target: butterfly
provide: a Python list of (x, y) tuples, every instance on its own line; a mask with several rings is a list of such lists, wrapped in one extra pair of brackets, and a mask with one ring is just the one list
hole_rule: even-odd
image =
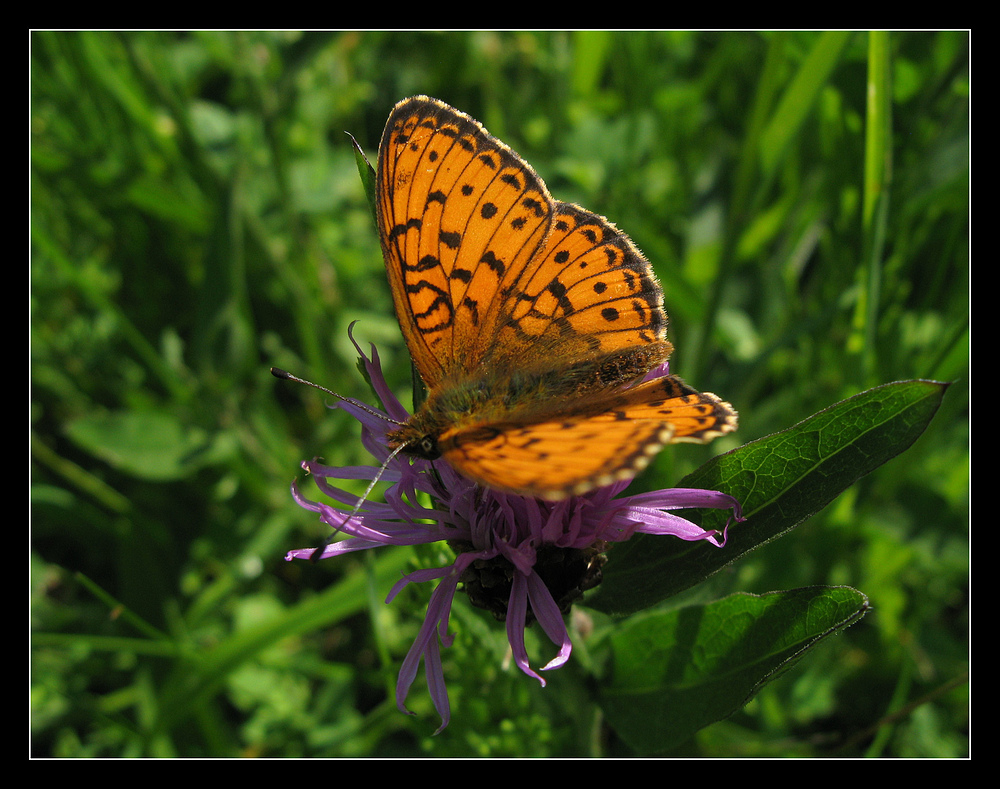
[(399, 102), (390, 114), (379, 147), (376, 176), (376, 216), (396, 316), (427, 397), (409, 420), (386, 434), (390, 446), (419, 457), (444, 460), (465, 477), (494, 490), (554, 501), (635, 476), (667, 443), (705, 442), (736, 429), (737, 412), (714, 394), (697, 392), (673, 375), (654, 375), (671, 354), (662, 290), (651, 267), (629, 238), (604, 218), (575, 205), (555, 201), (529, 164), (472, 118), (436, 99), (419, 95)]

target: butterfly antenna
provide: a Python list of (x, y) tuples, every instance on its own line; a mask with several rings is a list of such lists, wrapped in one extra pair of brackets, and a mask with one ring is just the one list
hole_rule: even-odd
[(309, 562), (316, 563), (324, 551), (333, 541), (335, 537), (341, 530), (341, 526), (346, 523), (360, 511), (374, 487), (380, 480), (388, 465), (398, 453), (407, 447), (402, 445), (393, 450), (383, 463), (354, 507), (344, 518), (340, 526), (334, 527), (333, 531), (309, 556)]
[[(348, 402), (371, 415), (394, 424), (404, 424), (354, 399), (343, 396), (327, 388), (296, 376), (281, 368), (273, 367), (269, 371), (277, 378), (304, 384), (324, 392), (339, 400)], [(376, 484), (379, 482), (389, 464), (407, 445), (401, 445), (393, 450), (384, 462), (356, 504), (343, 520), (341, 526), (359, 512)], [(319, 559), (323, 552), (341, 530), (340, 526), (334, 528), (333, 532), (310, 554), (309, 561), (314, 563)]]
[(397, 420), (390, 418), (385, 414), (364, 404), (357, 400), (343, 396), (327, 388), (302, 378), (296, 376), (283, 369), (271, 366), (270, 371), (273, 376), (280, 379), (289, 380), (298, 383), (304, 384), (324, 392), (339, 400), (350, 403), (354, 406), (363, 410), (367, 413), (380, 419), (398, 425), (404, 424)]

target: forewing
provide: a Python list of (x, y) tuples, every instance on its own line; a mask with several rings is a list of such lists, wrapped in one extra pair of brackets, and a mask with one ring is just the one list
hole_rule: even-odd
[(470, 117), (434, 99), (420, 96), (401, 101), (390, 115), (380, 144), (377, 171), (377, 215), (384, 258), (395, 307), (409, 349), (424, 382), (432, 388), (452, 369), (474, 369), (481, 360), (481, 338), (489, 339), (495, 328), (484, 324), (486, 314), (499, 300), (499, 294), (519, 279), (548, 232), (554, 204), (544, 185), (527, 163)]

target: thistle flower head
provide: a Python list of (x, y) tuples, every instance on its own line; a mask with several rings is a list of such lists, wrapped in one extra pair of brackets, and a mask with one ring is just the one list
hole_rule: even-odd
[[(385, 410), (380, 412), (349, 398), (335, 404), (361, 422), (363, 444), (378, 462), (378, 466), (330, 467), (313, 460), (302, 463), (321, 493), (338, 504), (314, 501), (303, 495), (296, 481), (291, 492), (297, 504), (318, 514), (322, 521), (348, 538), (325, 545), (319, 559), (387, 545), (415, 545), (446, 541), (457, 556), (451, 565), (413, 571), (395, 583), (387, 598), (387, 604), (409, 583), (436, 582), (422, 627), (403, 662), (396, 685), (397, 708), (406, 713), (405, 700), (423, 659), (430, 695), (441, 720), (440, 732), (450, 721), (450, 708), (439, 651), (453, 642), (448, 626), (453, 598), (461, 582), (474, 605), (487, 609), (505, 623), (514, 662), (523, 672), (545, 685), (545, 681), (530, 665), (524, 641), (525, 627), (535, 621), (556, 647), (557, 653), (540, 671), (561, 667), (570, 657), (572, 645), (563, 617), (574, 601), (600, 582), (605, 549), (638, 533), (674, 536), (686, 540), (707, 540), (720, 547), (725, 544), (725, 531), (705, 530), (670, 511), (687, 508), (729, 508), (737, 521), (743, 520), (738, 501), (723, 493), (693, 489), (670, 489), (619, 497), (630, 481), (623, 481), (554, 503), (485, 489), (461, 476), (446, 463), (391, 453), (385, 434), (410, 416), (386, 384), (374, 345), (369, 359), (356, 344), (372, 385)], [(377, 475), (391, 484), (381, 502), (365, 501), (359, 511), (352, 514), (360, 499), (332, 484), (331, 479), (373, 479)], [(289, 551), (286, 560), (312, 558), (316, 548)], [(417, 493), (430, 494), (433, 506), (420, 505)]]

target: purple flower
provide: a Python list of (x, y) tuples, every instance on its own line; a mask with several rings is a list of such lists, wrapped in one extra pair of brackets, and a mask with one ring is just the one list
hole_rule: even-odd
[[(694, 489), (669, 489), (616, 498), (630, 482), (621, 482), (555, 503), (487, 490), (462, 477), (448, 465), (400, 454), (392, 457), (384, 435), (410, 416), (385, 383), (375, 347), (369, 360), (355, 342), (385, 413), (355, 401), (342, 399), (335, 404), (362, 422), (362, 442), (380, 466), (330, 467), (311, 460), (302, 464), (321, 492), (340, 503), (340, 507), (307, 499), (293, 482), (291, 492), (298, 505), (318, 513), (322, 521), (351, 538), (324, 546), (320, 559), (386, 545), (416, 545), (446, 540), (458, 555), (450, 566), (413, 571), (396, 583), (388, 595), (387, 604), (410, 582), (438, 581), (423, 624), (401, 667), (396, 687), (397, 705), (401, 712), (422, 658), (431, 698), (442, 720), (439, 733), (451, 719), (439, 648), (453, 643), (447, 627), (457, 584), (463, 583), (474, 604), (489, 609), (505, 623), (514, 660), (522, 671), (545, 685), (545, 680), (530, 667), (524, 641), (524, 628), (535, 619), (559, 651), (541, 670), (556, 669), (567, 662), (573, 648), (562, 616), (585, 590), (599, 584), (604, 550), (612, 543), (625, 541), (638, 532), (725, 544), (725, 531), (705, 530), (668, 511), (687, 508), (731, 509), (736, 521), (743, 520), (738, 501), (724, 493)], [(360, 498), (331, 485), (330, 479), (373, 479), (382, 466), (381, 480), (395, 483), (386, 491), (384, 503), (365, 501), (359, 513), (350, 514)], [(286, 560), (311, 558), (316, 548), (289, 551)], [(417, 492), (430, 494), (435, 504), (431, 509), (417, 503)]]

